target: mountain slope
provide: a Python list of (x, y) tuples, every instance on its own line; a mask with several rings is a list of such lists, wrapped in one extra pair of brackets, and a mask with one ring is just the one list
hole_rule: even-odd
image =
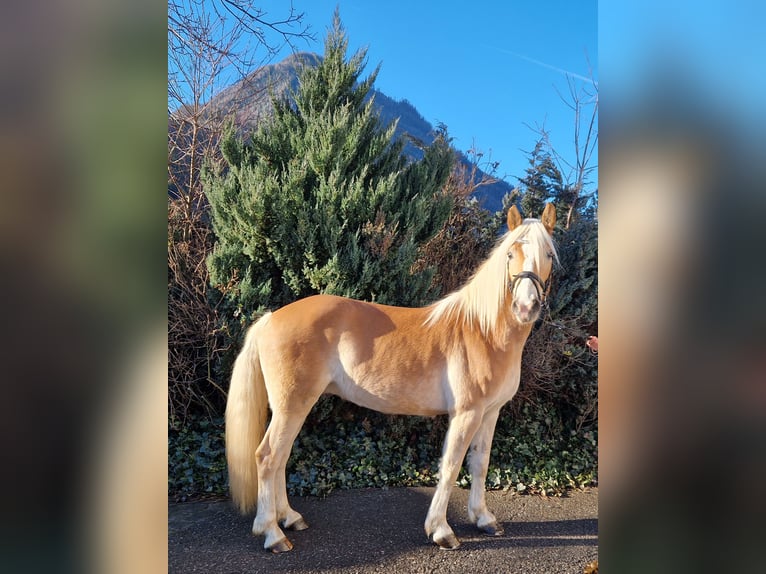
[[(260, 68), (242, 80), (223, 90), (212, 99), (209, 107), (212, 114), (233, 116), (236, 124), (245, 132), (254, 129), (272, 113), (273, 108), (271, 101), (272, 96), (282, 97), (298, 87), (298, 73), (302, 65), (317, 65), (321, 57), (315, 54), (303, 52), (292, 55), (278, 63)], [(429, 144), (433, 141), (435, 133), (434, 127), (426, 120), (408, 100), (397, 101), (374, 88), (371, 93), (383, 124), (387, 125), (398, 119), (396, 137), (406, 137), (410, 140), (405, 147), (405, 153), (413, 157), (419, 157), (422, 153), (412, 141)], [(513, 189), (507, 182), (500, 180), (494, 183), (481, 186), (474, 194), (482, 206), (492, 211), (498, 211), (502, 206), (502, 197)], [(469, 163), (465, 155), (459, 152), (459, 158), (465, 165)], [(476, 177), (482, 178), (483, 173), (479, 172)]]

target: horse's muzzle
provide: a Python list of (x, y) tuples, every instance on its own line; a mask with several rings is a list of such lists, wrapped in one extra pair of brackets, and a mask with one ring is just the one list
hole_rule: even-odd
[(541, 305), (538, 299), (535, 299), (530, 302), (524, 303), (514, 302), (512, 309), (513, 312), (518, 321), (522, 323), (531, 323), (537, 320), (540, 314), (541, 309)]

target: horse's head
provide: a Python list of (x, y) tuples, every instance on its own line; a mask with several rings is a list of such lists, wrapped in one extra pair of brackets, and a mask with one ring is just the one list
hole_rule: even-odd
[(511, 245), (507, 253), (507, 284), (511, 294), (511, 310), (518, 321), (523, 324), (531, 323), (537, 320), (546, 296), (546, 285), (551, 273), (555, 251), (551, 240), (556, 220), (556, 210), (550, 202), (545, 208), (540, 220), (532, 219), (523, 220), (515, 205), (509, 209), (507, 217), (508, 229), (517, 238)]

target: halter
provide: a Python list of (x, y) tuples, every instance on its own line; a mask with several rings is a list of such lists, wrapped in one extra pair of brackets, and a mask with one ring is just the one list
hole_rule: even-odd
[[(544, 283), (542, 280), (537, 274), (531, 271), (522, 271), (511, 276), (511, 281), (509, 285), (509, 289), (512, 295), (516, 287), (517, 283), (523, 279), (530, 279), (535, 287), (541, 307), (544, 307), (550, 290), (550, 277)], [(510, 267), (510, 258), (507, 262), (507, 267)]]
[(549, 280), (543, 282), (537, 274), (531, 271), (522, 271), (517, 274), (513, 275), (511, 282), (509, 285), (509, 289), (512, 294), (518, 282), (523, 279), (530, 279), (535, 287), (541, 306), (546, 302), (547, 296), (550, 289), (550, 284)]

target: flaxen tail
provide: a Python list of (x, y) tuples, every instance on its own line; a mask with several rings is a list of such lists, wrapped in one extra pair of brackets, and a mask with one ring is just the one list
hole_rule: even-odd
[(233, 501), (242, 513), (247, 513), (255, 508), (257, 502), (258, 484), (255, 452), (264, 436), (268, 411), (268, 400), (257, 345), (258, 334), (269, 319), (271, 314), (267, 313), (250, 327), (246, 335), (244, 345), (235, 362), (228, 396), (225, 417), (225, 440), (230, 489)]

